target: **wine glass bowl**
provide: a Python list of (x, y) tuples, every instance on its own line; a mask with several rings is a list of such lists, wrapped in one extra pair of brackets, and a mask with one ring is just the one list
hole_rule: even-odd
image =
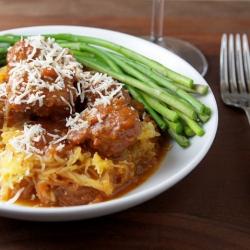
[(203, 53), (196, 47), (190, 43), (186, 41), (177, 38), (167, 37), (163, 36), (163, 31), (164, 9), (164, 4), (165, 0), (153, 0), (152, 12), (152, 16), (151, 35), (149, 36), (142, 36), (142, 38), (152, 42), (167, 49), (182, 58), (192, 66), (203, 76), (205, 75), (208, 69), (208, 64), (206, 59)]

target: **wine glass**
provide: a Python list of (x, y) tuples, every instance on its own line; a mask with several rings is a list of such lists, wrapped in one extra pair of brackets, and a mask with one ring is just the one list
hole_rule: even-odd
[(163, 47), (169, 50), (179, 56), (186, 61), (191, 65), (203, 76), (206, 74), (208, 68), (208, 64), (206, 59), (202, 52), (199, 49), (188, 42), (178, 39), (170, 37), (164, 37), (163, 34), (164, 7), (165, 0), (153, 0), (152, 13), (151, 35), (141, 37)]

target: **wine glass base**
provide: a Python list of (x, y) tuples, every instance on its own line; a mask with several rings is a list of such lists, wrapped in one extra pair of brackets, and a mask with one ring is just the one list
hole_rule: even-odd
[(208, 64), (206, 59), (202, 52), (199, 49), (188, 42), (178, 39), (170, 37), (164, 37), (158, 41), (154, 41), (150, 36), (144, 36), (140, 38), (142, 38), (155, 43), (167, 49), (180, 57), (190, 64), (192, 66), (203, 76), (205, 75), (208, 69)]

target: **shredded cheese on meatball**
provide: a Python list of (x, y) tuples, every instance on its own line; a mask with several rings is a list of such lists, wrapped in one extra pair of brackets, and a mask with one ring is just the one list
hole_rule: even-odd
[(83, 72), (80, 74), (81, 80), (78, 82), (82, 83), (81, 87), (85, 89), (84, 90), (85, 94), (89, 93), (98, 94), (99, 96), (100, 97), (96, 98), (94, 103), (89, 102), (87, 103), (88, 107), (94, 107), (92, 106), (102, 105), (106, 106), (111, 104), (111, 102), (114, 98), (115, 97), (117, 98), (122, 97), (122, 91), (121, 91), (124, 85), (124, 84), (117, 81), (112, 78), (112, 77), (102, 73), (96, 72), (97, 73), (93, 74), (90, 72)]
[[(27, 55), (27, 59), (19, 61), (11, 62), (9, 66), (14, 67), (9, 72), (9, 82), (11, 82), (11, 89), (12, 95), (8, 102), (18, 104), (26, 103), (24, 104), (36, 104), (38, 101), (40, 108), (43, 104), (43, 100), (47, 97), (43, 94), (43, 89), (48, 89), (50, 93), (52, 91), (65, 89), (65, 78), (72, 79), (76, 73), (77, 69), (82, 67), (80, 63), (77, 62), (71, 53), (69, 53), (68, 49), (63, 48), (53, 41), (55, 40), (51, 38), (46, 39), (41, 36), (32, 36), (25, 39), (25, 47), (31, 46), (34, 49)], [(57, 73), (57, 77), (52, 84), (41, 78), (41, 69), (52, 69)], [(70, 102), (67, 102), (70, 109), (74, 104), (72, 96)], [(71, 97), (72, 93), (70, 93)]]

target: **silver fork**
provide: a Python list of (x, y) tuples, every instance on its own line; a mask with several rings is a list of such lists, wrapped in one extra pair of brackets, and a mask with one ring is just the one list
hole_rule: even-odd
[(246, 34), (242, 34), (242, 42), (239, 33), (235, 37), (235, 47), (234, 44), (234, 37), (231, 33), (227, 42), (227, 35), (223, 33), (221, 42), (220, 61), (220, 81), (221, 97), (224, 103), (228, 105), (243, 109), (246, 114), (250, 126), (250, 56), (249, 51), (248, 40)]

